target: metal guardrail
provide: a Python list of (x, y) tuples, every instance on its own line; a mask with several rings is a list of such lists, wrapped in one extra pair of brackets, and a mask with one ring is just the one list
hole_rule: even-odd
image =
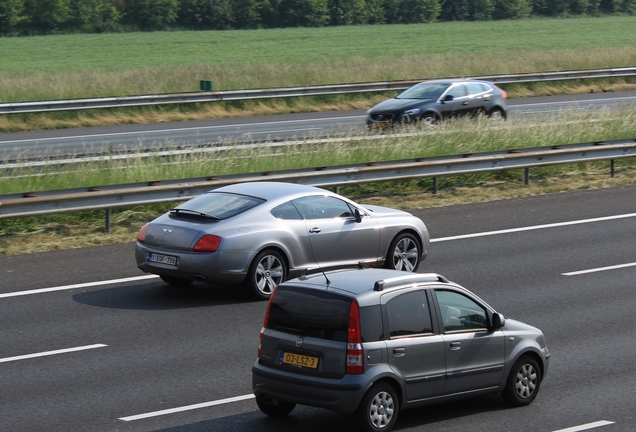
[[(156, 105), (229, 101), (327, 95), (398, 90), (402, 90), (424, 80), (422, 79), (414, 80), (392, 81), (323, 85), (262, 89), (233, 90), (208, 92), (190, 92), (167, 94), (109, 97), (45, 101), (0, 103), (0, 114), (49, 112), (58, 111)], [(636, 76), (636, 67), (625, 67), (619, 68), (513, 74), (469, 77), (473, 79), (482, 79), (501, 84), (561, 80), (602, 78), (628, 76)]]
[(221, 186), (241, 182), (270, 181), (282, 181), (322, 187), (336, 187), (346, 185), (413, 178), (433, 178), (435, 191), (437, 177), (444, 176), (524, 168), (528, 183), (528, 171), (531, 167), (605, 160), (611, 160), (612, 176), (614, 175), (614, 160), (636, 156), (636, 139), (617, 141), (609, 141), (459, 155), (392, 161), (375, 162), (328, 167), (242, 174), (128, 184), (4, 195), (0, 196), (0, 219), (60, 213), (85, 210), (107, 209), (107, 230), (110, 226), (109, 209), (114, 208), (184, 200)]

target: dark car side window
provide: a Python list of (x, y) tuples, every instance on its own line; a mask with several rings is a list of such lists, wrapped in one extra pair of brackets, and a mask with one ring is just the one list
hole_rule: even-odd
[(468, 83), (467, 86), (468, 94), (470, 95), (474, 95), (486, 92), (487, 90), (486, 86), (480, 83)]
[(301, 220), (302, 218), (298, 211), (291, 202), (287, 202), (272, 209), (270, 212), (273, 216), (279, 219), (290, 220)]
[(487, 317), (486, 310), (480, 305), (468, 297), (454, 291), (436, 290), (435, 292), (441, 311), (445, 331), (466, 331), (487, 328)]
[(390, 336), (391, 338), (418, 335), (432, 333), (432, 325), (429, 308), (424, 289), (407, 293), (394, 298), (386, 304)]
[(451, 96), (455, 99), (466, 96), (466, 86), (464, 85), (458, 85), (453, 87), (447, 92), (446, 97)]

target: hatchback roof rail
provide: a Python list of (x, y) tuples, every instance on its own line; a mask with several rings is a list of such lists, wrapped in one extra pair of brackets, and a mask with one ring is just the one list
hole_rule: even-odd
[(443, 276), (439, 274), (433, 273), (425, 273), (421, 274), (410, 274), (376, 281), (374, 285), (374, 291), (383, 291), (385, 286), (413, 282), (441, 282), (448, 283), (449, 281)]

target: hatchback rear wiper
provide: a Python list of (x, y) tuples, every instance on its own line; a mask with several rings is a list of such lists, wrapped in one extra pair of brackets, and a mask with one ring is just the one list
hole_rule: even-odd
[(217, 220), (221, 220), (218, 217), (205, 213), (193, 210), (186, 209), (180, 208), (174, 208), (170, 210), (170, 214), (179, 215), (183, 214), (189, 216), (193, 216), (200, 217), (208, 219)]

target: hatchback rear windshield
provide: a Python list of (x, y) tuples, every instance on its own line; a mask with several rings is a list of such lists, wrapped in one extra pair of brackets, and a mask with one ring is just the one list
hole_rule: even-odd
[(264, 199), (241, 195), (227, 193), (211, 192), (199, 196), (188, 201), (178, 206), (170, 212), (172, 215), (187, 216), (197, 215), (220, 220), (230, 218), (253, 208), (265, 202)]
[(351, 299), (341, 296), (322, 291), (304, 290), (296, 290), (285, 287), (278, 287), (271, 306), (269, 319), (267, 327), (271, 329), (302, 336), (312, 337), (336, 341), (347, 342), (349, 314)]

